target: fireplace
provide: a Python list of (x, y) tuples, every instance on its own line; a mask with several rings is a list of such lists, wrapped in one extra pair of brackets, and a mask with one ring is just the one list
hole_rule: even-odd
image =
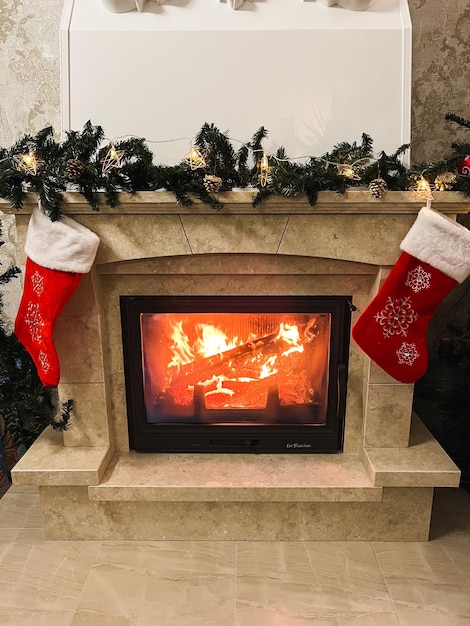
[(130, 447), (138, 451), (205, 452), (267, 452), (298, 453), (337, 452), (342, 450), (351, 313), (351, 296), (262, 296), (194, 296), (190, 297), (140, 296), (121, 296), (120, 300)]
[[(305, 198), (275, 199), (253, 209), (249, 192), (224, 193), (225, 208), (217, 213), (199, 203), (189, 208), (177, 206), (171, 193), (147, 192), (124, 197), (119, 210), (103, 208), (99, 214), (91, 212), (80, 194), (67, 195), (66, 212), (98, 234), (101, 243), (92, 273), (85, 275), (57, 322), (53, 333), (61, 364), (60, 398), (75, 398), (72, 425), (62, 434), (47, 429), (13, 469), (15, 484), (38, 485), (47, 539), (126, 540), (367, 540), (382, 541), (427, 540), (434, 486), (457, 486), (460, 474), (432, 437), (412, 416), (413, 385), (397, 383), (368, 360), (352, 340), (342, 346), (335, 358), (335, 338), (348, 335), (349, 326), (370, 301), (395, 262), (400, 243), (414, 221), (419, 207), (410, 192), (391, 192), (379, 203), (368, 192), (352, 191), (344, 195), (322, 192), (313, 210)], [(324, 314), (330, 315), (327, 379), (328, 410), (324, 416), (315, 398), (294, 406), (280, 403), (277, 382), (267, 404), (277, 406), (277, 422), (239, 423), (241, 407), (230, 407), (232, 423), (224, 424), (225, 410), (214, 407), (197, 392), (189, 395), (197, 423), (173, 424), (168, 419), (183, 421), (177, 414), (148, 420), (142, 399), (140, 412), (145, 438), (163, 440), (168, 428), (178, 427), (178, 446), (187, 432), (195, 431), (220, 444), (226, 432), (247, 447), (237, 454), (214, 454), (224, 448), (211, 446), (208, 453), (200, 450), (140, 452), (130, 447), (126, 394), (129, 390), (124, 359), (127, 343), (141, 344), (141, 315), (184, 316), (230, 314), (234, 324), (202, 322), (222, 327), (228, 337), (236, 334), (243, 347), (253, 337), (268, 341), (280, 323), (306, 324), (315, 316), (312, 344), (306, 341), (305, 350), (319, 346)], [(285, 443), (303, 443), (302, 433), (315, 434), (319, 452), (332, 429), (332, 454), (289, 454), (313, 449), (284, 447), (283, 454), (251, 454), (262, 449), (250, 444), (264, 436), (270, 441), (294, 428), (296, 436)], [(123, 337), (120, 297), (124, 295), (138, 302), (131, 325)], [(448, 213), (458, 213), (463, 201), (453, 192), (440, 192), (437, 208)], [(31, 209), (37, 201), (33, 197), (16, 218), (21, 249)], [(246, 314), (264, 317), (262, 324), (245, 332), (233, 328)], [(130, 374), (143, 393), (142, 352)], [(347, 391), (338, 382), (346, 373), (340, 366), (347, 365)], [(330, 412), (341, 415), (337, 425), (330, 428)], [(320, 373), (311, 386), (321, 397)], [(243, 416), (262, 410), (256, 406), (244, 409)], [(190, 309), (177, 310), (176, 303), (189, 303)], [(147, 319), (147, 333), (159, 333)], [(294, 413), (296, 424), (284, 422)], [(310, 411), (306, 424), (303, 409)]]

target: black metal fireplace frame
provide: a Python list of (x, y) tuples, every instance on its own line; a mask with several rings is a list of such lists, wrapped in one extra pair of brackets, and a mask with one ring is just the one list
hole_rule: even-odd
[[(130, 448), (142, 452), (160, 452), (237, 453), (244, 452), (267, 453), (334, 453), (342, 451), (346, 402), (352, 302), (352, 296), (124, 296), (120, 298), (124, 367)], [(148, 423), (144, 399), (140, 317), (141, 313), (331, 313), (331, 323), (328, 402), (326, 424), (291, 424), (255, 425), (233, 424), (228, 425)]]

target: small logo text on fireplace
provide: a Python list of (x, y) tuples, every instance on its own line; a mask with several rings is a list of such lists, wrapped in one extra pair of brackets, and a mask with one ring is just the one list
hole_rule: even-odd
[(287, 443), (286, 446), (287, 449), (294, 448), (310, 448), (312, 447), (311, 444), (307, 443), (300, 443), (294, 442), (296, 443)]

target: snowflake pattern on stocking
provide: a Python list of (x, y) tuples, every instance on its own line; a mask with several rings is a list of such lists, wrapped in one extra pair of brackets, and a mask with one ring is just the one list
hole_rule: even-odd
[(41, 342), (42, 338), (42, 329), (45, 325), (44, 321), (41, 315), (39, 308), (39, 304), (35, 304), (29, 301), (27, 309), (27, 312), (25, 316), (25, 322), (30, 332), (32, 340), (37, 343)]
[(386, 305), (384, 309), (375, 315), (375, 319), (383, 328), (384, 337), (390, 337), (394, 335), (406, 337), (410, 324), (417, 320), (418, 316), (411, 305), (411, 301), (409, 297), (395, 299), (388, 297)]
[(31, 277), (32, 289), (35, 294), (39, 297), (41, 296), (44, 291), (44, 278), (37, 270)]
[(49, 361), (48, 356), (45, 352), (41, 351), (40, 350), (38, 357), (38, 359), (44, 372), (47, 373), (51, 367)]
[(418, 359), (420, 355), (414, 343), (403, 342), (399, 349), (395, 352), (398, 358), (399, 365), (405, 365), (412, 366), (417, 359)]
[(405, 285), (409, 287), (416, 293), (424, 289), (429, 289), (431, 286), (431, 274), (427, 272), (419, 265), (413, 270), (409, 271), (407, 275), (407, 279)]

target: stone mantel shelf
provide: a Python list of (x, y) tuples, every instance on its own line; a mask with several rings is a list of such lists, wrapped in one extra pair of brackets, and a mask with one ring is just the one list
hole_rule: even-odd
[[(121, 193), (119, 208), (110, 208), (104, 204), (104, 194), (101, 194), (102, 204), (99, 212), (93, 212), (81, 193), (75, 192), (64, 193), (63, 214), (107, 214), (125, 215), (152, 214), (265, 214), (334, 214), (338, 213), (351, 214), (415, 214), (426, 203), (418, 198), (411, 192), (387, 192), (384, 198), (380, 200), (373, 198), (367, 190), (351, 190), (342, 195), (332, 191), (319, 192), (318, 203), (311, 207), (305, 195), (289, 198), (273, 195), (256, 207), (252, 207), (252, 200), (255, 194), (254, 190), (238, 190), (213, 195), (225, 205), (218, 212), (194, 197), (192, 207), (183, 207), (177, 204), (173, 193), (164, 191), (140, 192), (133, 194)], [(459, 192), (445, 191), (436, 193), (432, 205), (436, 210), (449, 214), (464, 213), (470, 212), (470, 199)], [(28, 193), (21, 213), (31, 212), (37, 202), (36, 194)], [(11, 208), (7, 200), (0, 198), (0, 211), (14, 214), (19, 212)]]

